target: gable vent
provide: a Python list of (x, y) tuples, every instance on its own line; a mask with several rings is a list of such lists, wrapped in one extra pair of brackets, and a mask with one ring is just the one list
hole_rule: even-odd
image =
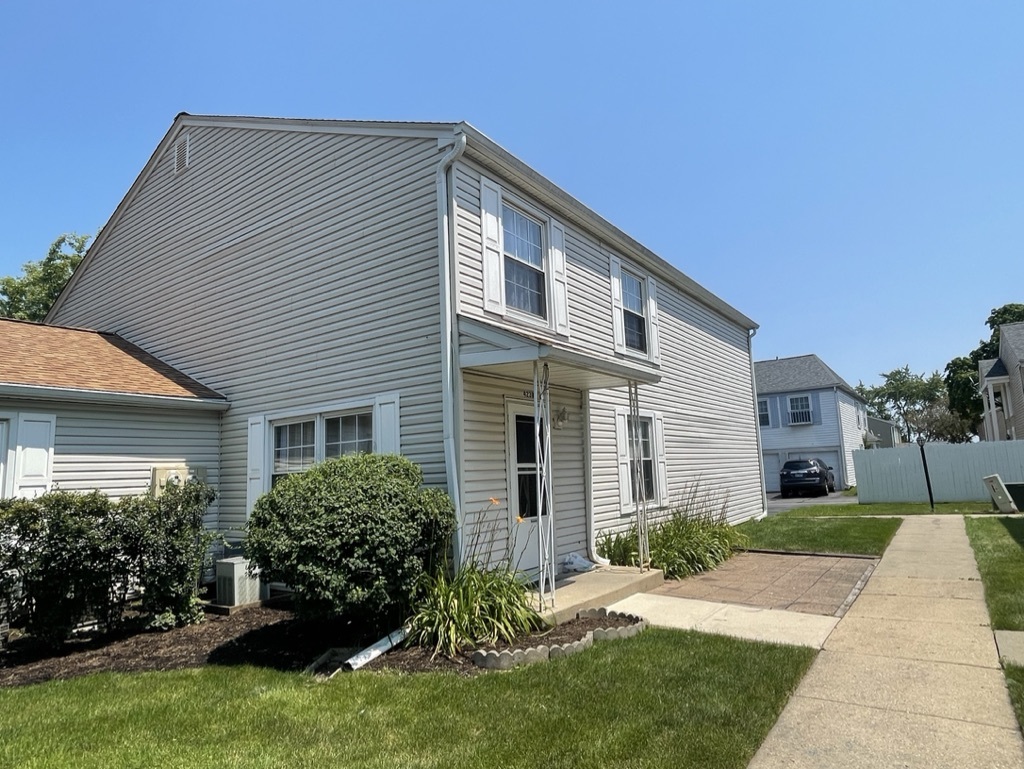
[(182, 172), (188, 167), (190, 160), (190, 134), (186, 133), (178, 139), (175, 150), (174, 167), (175, 174)]

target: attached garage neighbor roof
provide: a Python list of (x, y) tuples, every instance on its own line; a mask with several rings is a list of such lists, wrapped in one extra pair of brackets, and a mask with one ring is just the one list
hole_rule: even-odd
[(79, 391), (165, 398), (226, 402), (223, 396), (189, 377), (117, 335), (91, 330), (62, 327), (0, 318), (0, 386), (10, 394), (16, 394), (19, 388), (47, 388), (65, 391)]
[(830, 388), (836, 387), (846, 392), (858, 400), (864, 402), (861, 395), (815, 354), (794, 357), (760, 361), (754, 363), (758, 395)]

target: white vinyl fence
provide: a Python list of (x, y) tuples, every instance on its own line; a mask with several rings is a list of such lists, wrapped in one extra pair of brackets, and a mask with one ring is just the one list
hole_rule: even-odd
[[(999, 474), (1005, 483), (1024, 482), (1024, 440), (965, 444), (924, 444), (935, 503), (990, 499), (982, 480), (985, 475)], [(897, 502), (929, 502), (920, 448), (916, 443), (892, 448), (853, 451), (856, 474), (858, 499), (862, 503)]]

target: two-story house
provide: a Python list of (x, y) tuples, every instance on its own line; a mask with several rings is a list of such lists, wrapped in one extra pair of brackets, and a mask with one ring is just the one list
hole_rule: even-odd
[(551, 575), (570, 552), (592, 556), (599, 531), (628, 527), (643, 508), (656, 517), (694, 487), (728, 502), (728, 518), (738, 522), (764, 513), (752, 378), (751, 338), (757, 325), (466, 123), (394, 123), (180, 115), (154, 152), (47, 317), (49, 323), (111, 330), (223, 396), (231, 406), (219, 416), (219, 526), (238, 537), (256, 498), (284, 474), (300, 471), (319, 460), (352, 451), (400, 452), (422, 466), (428, 483), (447, 488), (458, 508), (460, 556), (498, 559), (510, 554), (518, 566)]
[(999, 325), (999, 358), (979, 361), (979, 389), (983, 405), (983, 414), (979, 433), (980, 439), (992, 441), (1016, 440), (1024, 436), (1024, 379), (1021, 372), (1024, 365), (1024, 322)]
[(778, 492), (781, 466), (789, 459), (820, 458), (833, 469), (837, 489), (856, 485), (852, 451), (864, 448), (864, 437), (868, 429), (867, 403), (862, 396), (817, 356), (812, 354), (794, 357), (755, 362), (758, 416), (766, 489), (770, 493)]

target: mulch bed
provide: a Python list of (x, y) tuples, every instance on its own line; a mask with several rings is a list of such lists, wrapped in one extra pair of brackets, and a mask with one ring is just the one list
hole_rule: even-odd
[[(105, 636), (82, 634), (55, 651), (40, 646), (29, 636), (13, 639), (6, 651), (0, 651), (0, 686), (18, 686), (58, 679), (68, 679), (92, 673), (162, 671), (200, 667), (206, 665), (252, 665), (286, 671), (303, 671), (330, 647), (362, 647), (377, 640), (377, 633), (368, 638), (366, 630), (342, 619), (327, 621), (298, 620), (289, 608), (262, 606), (243, 609), (229, 616), (208, 615), (202, 624), (166, 631), (137, 631)], [(367, 665), (364, 669), (390, 669), (408, 672), (453, 671), (468, 675), (480, 672), (466, 657), (452, 660), (415, 647), (396, 649)], [(579, 640), (590, 630), (630, 624), (622, 618), (607, 618), (571, 620), (548, 631), (527, 636), (515, 647), (558, 644)]]

